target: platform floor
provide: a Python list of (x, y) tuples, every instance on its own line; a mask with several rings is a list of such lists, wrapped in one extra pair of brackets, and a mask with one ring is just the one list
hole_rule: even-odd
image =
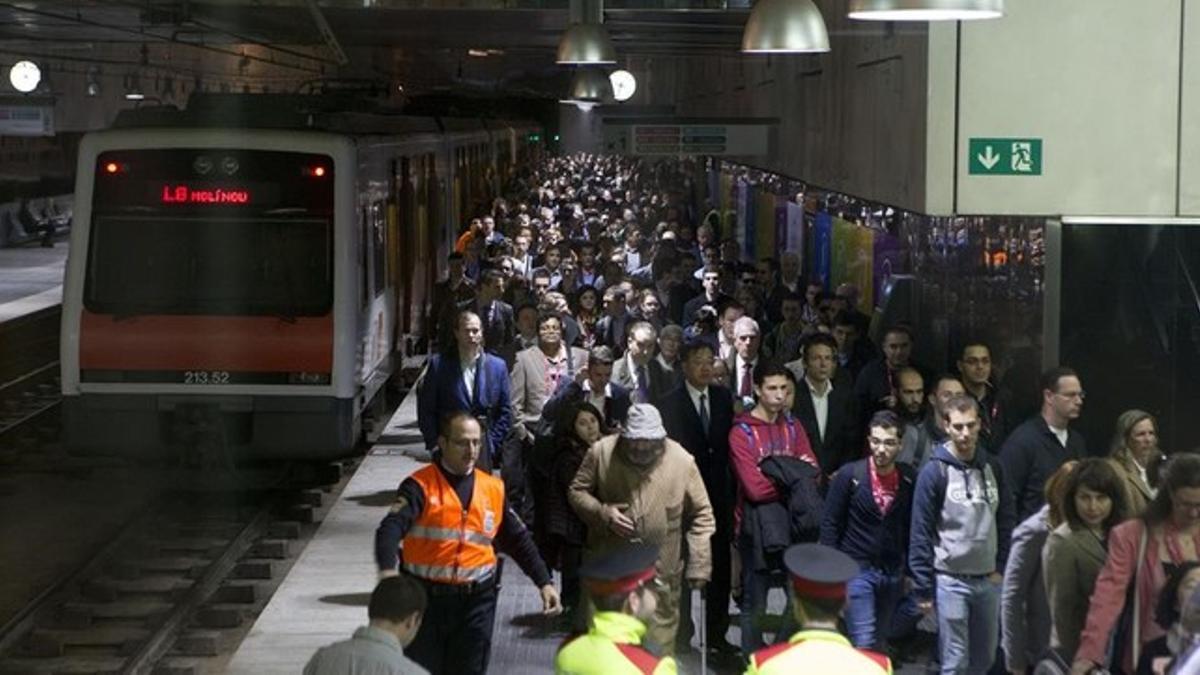
[(0, 324), (61, 303), (63, 277), (68, 250), (68, 243), (61, 241), (51, 248), (32, 247), (0, 248)]

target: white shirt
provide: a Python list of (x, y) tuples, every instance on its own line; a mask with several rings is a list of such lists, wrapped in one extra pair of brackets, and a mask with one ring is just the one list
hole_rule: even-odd
[(598, 393), (592, 391), (590, 381), (586, 379), (582, 383), (581, 387), (585, 395), (585, 401), (595, 407), (600, 414), (601, 418), (601, 422), (606, 422), (605, 415), (606, 414), (605, 407), (606, 400), (611, 397), (611, 383), (605, 385), (604, 390)]
[(826, 381), (825, 385), (825, 389), (822, 394), (818, 394), (816, 385), (806, 376), (804, 380), (807, 384), (817, 422), (820, 439), (823, 441), (826, 433), (829, 403), (829, 396), (833, 388), (832, 381)]
[[(640, 382), (639, 378), (641, 373), (638, 365), (631, 355), (627, 353), (625, 357), (627, 364), (627, 368), (631, 378), (632, 385), (632, 389), (637, 390), (638, 388), (643, 386), (647, 388), (650, 386), (648, 382)], [(648, 364), (646, 367), (646, 374), (648, 379)]]
[(1067, 428), (1058, 428), (1048, 424), (1048, 426), (1057, 438), (1062, 446), (1065, 448), (1067, 444), (1069, 432)]
[(482, 354), (469, 362), (461, 364), (463, 381), (466, 389), (468, 401), (473, 401), (474, 397), (474, 387), (479, 360), (482, 355)]
[(723, 330), (718, 330), (718, 336), (719, 350), (718, 357), (721, 359), (727, 359), (734, 348), (733, 342), (727, 340)]
[(665, 371), (669, 373), (674, 372), (675, 368), (671, 365), (665, 361), (660, 351), (660, 353), (656, 355), (655, 359)]

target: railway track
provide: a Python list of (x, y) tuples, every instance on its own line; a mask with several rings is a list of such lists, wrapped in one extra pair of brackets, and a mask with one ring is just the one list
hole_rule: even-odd
[(326, 492), (339, 493), (350, 471), (330, 471), (340, 475), (336, 484), (317, 490), (272, 489), (256, 492), (173, 492), (154, 502), (86, 563), (40, 595), (6, 625), (0, 628), (0, 673), (159, 673), (178, 675), (218, 672), (263, 607), (323, 515)]

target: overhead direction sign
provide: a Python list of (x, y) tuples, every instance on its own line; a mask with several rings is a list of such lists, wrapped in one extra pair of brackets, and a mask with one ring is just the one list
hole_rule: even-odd
[(1042, 175), (1043, 139), (1031, 138), (970, 138), (968, 148), (968, 163), (969, 175), (998, 175), (1037, 176)]

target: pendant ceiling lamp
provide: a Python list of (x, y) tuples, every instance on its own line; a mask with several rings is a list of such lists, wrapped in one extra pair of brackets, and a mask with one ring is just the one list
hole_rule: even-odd
[(932, 21), (994, 19), (1004, 15), (1004, 0), (850, 0), (848, 16), (852, 19), (887, 21)]
[(614, 64), (616, 60), (616, 52), (605, 28), (599, 23), (576, 23), (571, 25), (563, 35), (558, 46), (556, 62), (560, 64), (579, 65), (595, 65)]
[(613, 88), (609, 77), (603, 69), (595, 68), (578, 68), (572, 80), (568, 95), (560, 102), (580, 104), (596, 104), (610, 102), (614, 99)]
[(826, 52), (830, 50), (828, 35), (822, 15), (812, 0), (758, 0), (754, 5), (743, 32), (742, 51), (748, 53), (803, 53)]

